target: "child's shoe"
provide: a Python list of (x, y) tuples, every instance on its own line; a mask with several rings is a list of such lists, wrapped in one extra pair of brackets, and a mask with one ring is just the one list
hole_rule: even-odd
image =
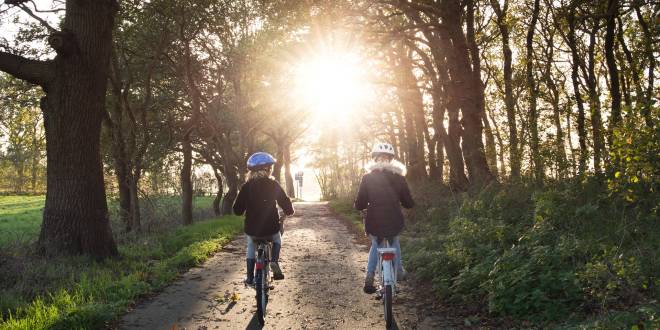
[(246, 274), (246, 279), (244, 280), (244, 284), (248, 286), (253, 286), (254, 284), (254, 275), (255, 263), (255, 259), (249, 258), (247, 259), (246, 260), (246, 267), (247, 265)]
[(365, 280), (363, 291), (368, 294), (372, 294), (376, 292), (376, 288), (374, 286), (374, 274), (372, 273), (367, 273)]
[(271, 269), (273, 272), (273, 276), (274, 280), (280, 280), (284, 279), (284, 275), (278, 263), (279, 262), (271, 262)]

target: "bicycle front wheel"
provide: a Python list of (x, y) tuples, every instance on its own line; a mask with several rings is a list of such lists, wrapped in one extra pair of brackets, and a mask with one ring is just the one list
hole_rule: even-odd
[(392, 285), (386, 285), (384, 289), (383, 303), (384, 305), (384, 316), (386, 323), (386, 328), (388, 329), (392, 327), (393, 320), (392, 305), (393, 294)]

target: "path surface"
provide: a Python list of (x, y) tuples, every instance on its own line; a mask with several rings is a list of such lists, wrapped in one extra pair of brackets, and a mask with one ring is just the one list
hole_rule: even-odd
[[(367, 255), (367, 247), (356, 242), (353, 235), (338, 218), (331, 213), (324, 203), (296, 203), (296, 216), (287, 219), (280, 264), (287, 279), (275, 282), (268, 308), (269, 312), (264, 329), (383, 329), (382, 304), (372, 296), (362, 293)], [(191, 270), (157, 296), (143, 302), (122, 318), (118, 325), (120, 329), (172, 329), (175, 324), (177, 329), (260, 329), (256, 320), (254, 291), (242, 284), (245, 274), (245, 236), (240, 236), (200, 267)], [(395, 319), (399, 329), (421, 329), (456, 328), (456, 323), (420, 309), (425, 305), (413, 296), (413, 290), (402, 283), (401, 289), (394, 306)], [(224, 296), (237, 292), (241, 298), (234, 304)]]

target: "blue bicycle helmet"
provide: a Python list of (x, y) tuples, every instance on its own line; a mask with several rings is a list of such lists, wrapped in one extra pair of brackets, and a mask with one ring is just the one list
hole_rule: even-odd
[(249, 157), (247, 161), (247, 166), (249, 170), (258, 169), (256, 168), (265, 167), (276, 163), (276, 159), (268, 153), (264, 152), (256, 152)]

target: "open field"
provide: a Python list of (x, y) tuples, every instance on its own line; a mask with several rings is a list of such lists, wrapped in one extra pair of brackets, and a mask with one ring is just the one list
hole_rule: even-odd
[[(41, 218), (45, 200), (45, 196), (9, 195), (4, 196), (0, 195), (0, 247), (20, 247), (35, 241), (38, 237), (41, 223)], [(154, 231), (167, 231), (165, 227), (172, 227), (180, 218), (180, 198), (176, 196), (161, 196), (142, 201), (143, 225), (148, 226)], [(194, 215), (196, 219), (204, 219), (213, 216), (212, 205), (213, 197), (205, 197), (194, 198)], [(117, 218), (118, 207), (114, 200), (109, 200), (109, 207), (114, 232), (116, 236), (122, 227)]]

